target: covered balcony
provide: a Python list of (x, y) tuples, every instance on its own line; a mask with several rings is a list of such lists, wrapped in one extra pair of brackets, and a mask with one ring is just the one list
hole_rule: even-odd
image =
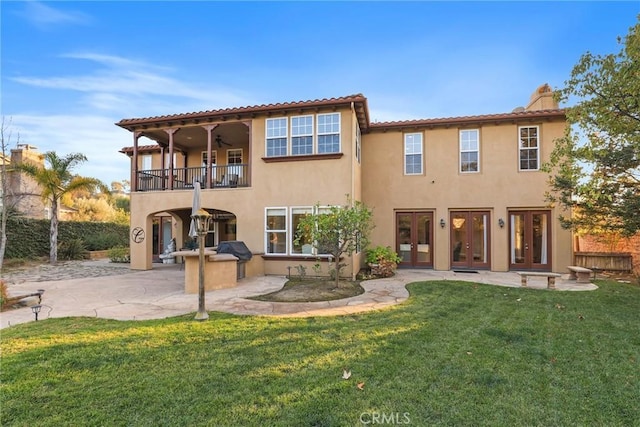
[[(180, 190), (193, 188), (195, 182), (199, 182), (202, 189), (235, 188), (249, 187), (251, 183), (251, 121), (216, 123), (191, 123), (185, 122), (177, 123), (167, 120), (162, 123), (137, 126), (133, 129), (134, 145), (120, 150), (131, 158), (131, 190), (135, 192)], [(139, 144), (146, 139), (152, 143)]]

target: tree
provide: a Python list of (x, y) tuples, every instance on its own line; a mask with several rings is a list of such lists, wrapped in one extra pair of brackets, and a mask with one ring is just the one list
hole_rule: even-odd
[(9, 159), (7, 155), (8, 146), (11, 138), (11, 133), (6, 134), (8, 125), (5, 125), (5, 120), (3, 116), (0, 128), (0, 143), (2, 151), (0, 161), (0, 186), (0, 210), (1, 208), (0, 216), (0, 269), (2, 269), (7, 240), (6, 229), (9, 211), (8, 200), (8, 193), (9, 189), (8, 180), (8, 168)]
[(363, 248), (368, 247), (369, 239), (369, 234), (373, 227), (372, 218), (372, 211), (361, 202), (352, 200), (348, 198), (346, 206), (333, 206), (323, 209), (317, 204), (312, 214), (304, 216), (300, 221), (297, 230), (297, 240), (303, 239), (313, 242), (318, 253), (329, 254), (333, 257), (336, 266), (335, 277), (336, 287), (339, 286), (340, 271), (343, 266), (339, 261), (344, 254), (352, 254), (358, 247)]
[(571, 77), (556, 94), (560, 102), (566, 102), (575, 96), (579, 99), (578, 104), (565, 110), (569, 126), (563, 138), (558, 141), (545, 170), (551, 173), (550, 182), (551, 190), (547, 195), (548, 200), (574, 211), (571, 217), (561, 216), (560, 220), (565, 227), (580, 231), (605, 232), (629, 236), (640, 230), (640, 22), (630, 29), (624, 40), (617, 39), (623, 47), (619, 53), (602, 56), (585, 53), (571, 72)]
[(82, 189), (86, 189), (91, 192), (98, 188), (105, 194), (109, 194), (109, 188), (98, 179), (78, 176), (72, 174), (72, 168), (88, 160), (85, 155), (78, 153), (72, 153), (60, 158), (54, 151), (44, 153), (45, 165), (37, 165), (30, 163), (23, 163), (15, 165), (16, 169), (33, 178), (42, 190), (42, 198), (51, 203), (50, 248), (50, 263), (54, 265), (57, 261), (58, 207), (60, 199), (67, 193)]

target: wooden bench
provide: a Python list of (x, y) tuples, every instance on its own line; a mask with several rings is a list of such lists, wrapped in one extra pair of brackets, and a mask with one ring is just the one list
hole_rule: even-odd
[(575, 266), (567, 266), (568, 270), (570, 271), (569, 280), (575, 280), (579, 283), (590, 283), (591, 275), (593, 272), (592, 270), (583, 267)]
[(528, 276), (539, 277), (547, 277), (547, 289), (555, 289), (555, 279), (561, 277), (561, 274), (549, 272), (517, 272), (521, 277), (521, 287), (527, 287)]

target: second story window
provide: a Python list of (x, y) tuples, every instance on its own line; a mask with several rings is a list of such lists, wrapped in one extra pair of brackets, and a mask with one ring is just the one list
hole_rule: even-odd
[(539, 130), (537, 126), (532, 126), (528, 127), (519, 127), (519, 170), (539, 170), (539, 143), (538, 132)]
[(142, 155), (141, 158), (141, 169), (144, 170), (151, 170), (152, 168), (152, 155)]
[(405, 175), (415, 175), (422, 174), (423, 156), (422, 133), (409, 133), (404, 135), (404, 171)]
[(322, 154), (325, 153), (336, 153), (340, 152), (340, 113), (332, 113), (330, 114), (318, 114), (317, 117), (318, 139), (318, 153)]
[(268, 157), (281, 156), (287, 156), (287, 118), (266, 119), (266, 154)]
[(475, 172), (479, 172), (479, 132), (476, 128), (472, 130), (460, 130), (460, 172), (464, 173)]
[(298, 155), (313, 154), (313, 116), (297, 116), (291, 118), (292, 155)]

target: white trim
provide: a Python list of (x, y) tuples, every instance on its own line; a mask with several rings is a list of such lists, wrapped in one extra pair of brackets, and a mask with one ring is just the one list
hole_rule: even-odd
[[(274, 118), (267, 118), (265, 121), (265, 157), (273, 157), (284, 156), (288, 155), (288, 134), (289, 122), (287, 117), (278, 117)], [(283, 137), (285, 140), (285, 150), (284, 154), (281, 153), (269, 155), (269, 141), (271, 140), (282, 139)], [(284, 127), (280, 126), (269, 129), (269, 124), (274, 122), (284, 120)], [(284, 134), (281, 133), (284, 129)]]
[[(468, 173), (480, 173), (480, 133), (479, 129), (461, 129), (459, 132), (459, 173), (467, 174)], [(463, 170), (463, 163), (462, 154), (465, 153), (477, 153), (477, 170)], [(468, 134), (470, 135), (474, 132), (476, 136), (475, 140), (469, 139), (464, 140), (465, 143), (475, 143), (475, 149), (471, 149), (470, 147), (464, 148), (463, 145), (463, 134)]]
[[(403, 133), (403, 169), (404, 175), (410, 176), (415, 175), (423, 175), (424, 171), (424, 140), (422, 132), (416, 132), (412, 133)], [(408, 164), (407, 161), (407, 156), (420, 156), (420, 163), (419, 161), (420, 168), (420, 172), (408, 172), (407, 169)], [(416, 140), (408, 141), (409, 137), (414, 137), (419, 136), (419, 146)], [(408, 143), (411, 144), (411, 150), (416, 149), (414, 148), (419, 147), (419, 152), (414, 152), (409, 150), (408, 149)]]
[[(540, 129), (538, 125), (531, 125), (529, 126), (518, 126), (518, 171), (528, 172), (531, 171), (540, 171)], [(532, 168), (522, 169), (522, 164), (521, 151), (523, 150), (536, 150), (536, 160), (537, 168)], [(530, 129), (535, 127), (536, 131), (536, 148), (527, 147), (523, 147), (521, 132), (522, 129)], [(526, 137), (530, 142), (531, 140), (530, 134)]]

